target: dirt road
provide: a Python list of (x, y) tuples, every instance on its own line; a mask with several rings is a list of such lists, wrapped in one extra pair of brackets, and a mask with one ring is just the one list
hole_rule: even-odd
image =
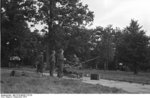
[(119, 81), (107, 80), (103, 79), (97, 80), (90, 80), (90, 78), (84, 77), (83, 80), (84, 83), (95, 84), (99, 84), (105, 86), (118, 88), (126, 91), (132, 93), (145, 93), (150, 94), (150, 85), (145, 85), (136, 83), (132, 83)]

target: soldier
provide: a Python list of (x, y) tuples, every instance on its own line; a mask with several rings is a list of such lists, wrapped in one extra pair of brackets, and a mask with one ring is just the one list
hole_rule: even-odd
[(56, 54), (55, 50), (53, 50), (51, 55), (50, 58), (50, 76), (53, 76), (55, 65), (56, 61), (55, 54)]
[(79, 59), (75, 53), (73, 56), (74, 60), (72, 61), (74, 61), (74, 65), (77, 66), (79, 65)]
[(58, 52), (57, 59), (58, 73), (59, 74), (57, 74), (60, 79), (63, 75), (63, 71), (64, 63), (65, 58), (64, 60), (64, 54), (63, 56), (64, 50), (62, 49), (61, 48)]
[(43, 69), (44, 65), (43, 67), (43, 61), (44, 57), (43, 56), (43, 52), (41, 52), (39, 56), (38, 56), (36, 60), (37, 60), (37, 72), (43, 73)]
[(73, 59), (75, 67), (77, 67), (77, 68), (81, 69), (82, 65), (80, 62), (80, 61), (76, 54), (73, 55), (74, 59), (74, 61)]

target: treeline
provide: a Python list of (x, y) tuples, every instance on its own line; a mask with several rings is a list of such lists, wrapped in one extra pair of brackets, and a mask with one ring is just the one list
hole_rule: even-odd
[(92, 34), (94, 42), (90, 41), (95, 44), (95, 46), (91, 52), (91, 56), (95, 57), (96, 56), (100, 56), (100, 58), (90, 63), (96, 63), (94, 64), (88, 64), (90, 65), (94, 65), (93, 67), (102, 69), (107, 70), (116, 70), (133, 71), (136, 75), (140, 69), (140, 71), (148, 71), (150, 68), (150, 37), (146, 35), (144, 30), (142, 30), (142, 26), (139, 25), (138, 22), (139, 21), (131, 20), (130, 24), (122, 30), (118, 29), (119, 28), (114, 29), (110, 26), (106, 27), (107, 28), (99, 27), (92, 31), (94, 32)]
[[(83, 64), (84, 68), (92, 68), (108, 70), (126, 70), (133, 71), (136, 75), (139, 70), (146, 71), (150, 70), (150, 37), (146, 35), (144, 30), (142, 28), (138, 23), (138, 21), (132, 20), (129, 25), (122, 30), (118, 28), (114, 29), (111, 25), (107, 27), (98, 27), (94, 29), (88, 29), (84, 27), (92, 23), (94, 17), (94, 13), (88, 9), (88, 5), (84, 5), (78, 0), (2, 0), (1, 15), (1, 23), (2, 27), (1, 34), (1, 52), (2, 66), (8, 66), (9, 58), (15, 55), (19, 56), (22, 60), (22, 65), (26, 66), (28, 65), (30, 66), (34, 64), (35, 59), (39, 53), (39, 52), (43, 51), (45, 55), (45, 62), (49, 65), (48, 59), (52, 49), (58, 50), (56, 49), (63, 48), (65, 51), (65, 56), (68, 60), (74, 53), (79, 57), (81, 62), (97, 57), (99, 58)], [(28, 23), (29, 22), (33, 23), (32, 28), (38, 23), (45, 24), (47, 25), (41, 31), (37, 30), (33, 32), (30, 31), (30, 27)]]

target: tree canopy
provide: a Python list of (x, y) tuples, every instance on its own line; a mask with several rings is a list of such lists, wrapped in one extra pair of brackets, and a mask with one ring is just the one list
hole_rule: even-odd
[(135, 74), (137, 74), (137, 71), (139, 67), (143, 63), (148, 62), (146, 61), (147, 53), (148, 53), (147, 50), (149, 42), (149, 38), (146, 36), (144, 31), (140, 29), (142, 28), (138, 23), (137, 21), (131, 20), (131, 21), (130, 25), (125, 28), (124, 33), (120, 42), (120, 45), (118, 47), (119, 57), (121, 61), (126, 63), (127, 64), (131, 64), (128, 66), (132, 68), (130, 69), (133, 69)]
[[(76, 54), (82, 62), (96, 57), (99, 57), (89, 62), (85, 63), (86, 67), (90, 67), (98, 69), (112, 70), (116, 70), (121, 67), (123, 71), (124, 70), (128, 69), (133, 71), (136, 75), (139, 70), (147, 71), (150, 67), (150, 37), (144, 34), (145, 32), (137, 21), (131, 19), (131, 23), (125, 29), (121, 29), (117, 28), (115, 29), (110, 25), (106, 27), (102, 27), (100, 26), (96, 28), (90, 29), (86, 28), (87, 25), (91, 25), (93, 21), (94, 17), (94, 13), (88, 8), (88, 5), (84, 5), (80, 0), (2, 0), (1, 14), (1, 38), (1, 42), (2, 50), (1, 48), (2, 61), (2, 65), (5, 66), (8, 64), (9, 57), (15, 55), (19, 55), (23, 59), (24, 65), (33, 65), (34, 60), (40, 51), (44, 52), (46, 58), (45, 59), (47, 62), (47, 67), (49, 64), (49, 60), (50, 50), (57, 50), (62, 47), (65, 51), (65, 57), (70, 58), (70, 55)], [(31, 32), (29, 22), (33, 24), (32, 27), (33, 27), (39, 23), (43, 24), (46, 26), (39, 32), (43, 32), (43, 35), (40, 35), (38, 30)]]

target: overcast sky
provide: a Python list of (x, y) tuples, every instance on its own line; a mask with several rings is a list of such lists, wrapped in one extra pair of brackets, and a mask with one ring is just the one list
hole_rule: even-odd
[(100, 26), (104, 26), (104, 27), (110, 24), (114, 25), (112, 26), (114, 27), (118, 27), (123, 28), (129, 25), (131, 19), (133, 19), (138, 20), (140, 25), (142, 25), (144, 30), (147, 31), (147, 35), (150, 35), (150, 0), (81, 0), (84, 4), (88, 4), (90, 10), (93, 11), (94, 11), (94, 16), (95, 14), (93, 25), (92, 27)]

